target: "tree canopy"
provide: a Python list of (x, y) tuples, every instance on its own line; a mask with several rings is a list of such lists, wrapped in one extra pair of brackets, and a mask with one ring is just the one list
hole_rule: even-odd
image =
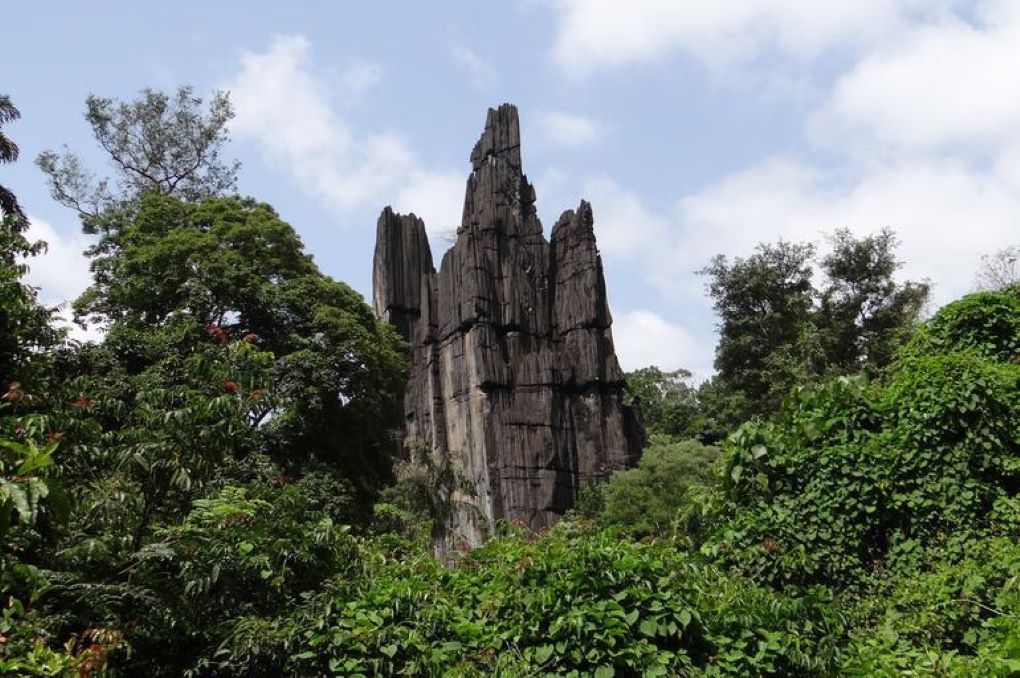
[(650, 433), (659, 433), (679, 437), (694, 437), (699, 430), (701, 413), (697, 397), (697, 389), (693, 383), (693, 376), (691, 372), (681, 369), (665, 373), (657, 367), (651, 366), (627, 373), (628, 404), (635, 407), (640, 411), (645, 428)]
[[(138, 98), (129, 102), (91, 95), (87, 98), (85, 117), (99, 146), (109, 158), (115, 177), (99, 177), (84, 165), (80, 157), (65, 147), (62, 154), (45, 150), (35, 161), (47, 177), (54, 200), (86, 217), (96, 218), (112, 207), (151, 191), (189, 201), (196, 201), (233, 192), (240, 164), (236, 161), (223, 161), (220, 156), (229, 138), (227, 125), (235, 115), (226, 92), (214, 92), (205, 113), (202, 109), (203, 100), (187, 85), (172, 94), (152, 89), (142, 89)], [(94, 222), (87, 218), (85, 224), (95, 230)]]
[[(759, 245), (751, 256), (729, 262), (723, 254), (700, 272), (708, 278), (707, 289), (718, 317), (720, 337), (716, 350), (716, 376), (703, 397), (717, 418), (731, 426), (751, 416), (767, 416), (777, 411), (794, 384), (828, 376), (863, 372), (873, 376), (890, 363), (897, 347), (903, 343), (918, 320), (928, 297), (929, 284), (910, 281), (899, 282), (893, 277), (902, 264), (895, 257), (896, 238), (890, 230), (858, 238), (846, 230), (839, 230), (831, 237), (832, 249), (818, 262), (814, 245), (783, 242)], [(814, 281), (816, 262), (824, 278), (823, 286), (817, 288)]]

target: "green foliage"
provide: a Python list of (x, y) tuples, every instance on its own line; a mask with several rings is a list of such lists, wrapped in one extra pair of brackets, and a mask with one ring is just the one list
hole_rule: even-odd
[(893, 277), (901, 264), (895, 257), (896, 238), (890, 230), (856, 239), (848, 230), (838, 230), (832, 237), (833, 250), (817, 263), (825, 278), (824, 286), (816, 288), (813, 281), (814, 246), (807, 244), (760, 244), (753, 255), (730, 262), (720, 254), (700, 273), (709, 277), (707, 288), (720, 322), (720, 339), (716, 351), (716, 377), (701, 390), (699, 401), (708, 420), (731, 430), (751, 416), (769, 417), (778, 411), (793, 385), (806, 385), (829, 377), (863, 372), (873, 377), (881, 373), (913, 329), (930, 292), (928, 283), (896, 282)]
[(160, 528), (151, 542), (134, 556), (132, 567), (137, 584), (153, 592), (157, 599), (144, 617), (131, 620), (124, 642), (141, 661), (128, 654), (123, 665), (151, 673), (153, 662), (161, 666), (162, 675), (177, 675), (186, 671), (200, 671), (212, 661), (218, 647), (237, 619), (249, 617), (270, 617), (283, 614), (320, 587), (328, 577), (343, 578), (360, 566), (359, 552), (347, 526), (334, 522), (337, 507), (354, 494), (342, 481), (315, 472), (298, 480), (282, 476), (270, 483), (243, 487), (227, 485), (205, 499), (198, 499), (182, 522)]
[(467, 555), (452, 569), (446, 569), (425, 553), (401, 548), (395, 553), (384, 541), (366, 544), (365, 577), (337, 581), (292, 616), (271, 622), (243, 619), (226, 645), (220, 671), (233, 674), (259, 674), (251, 648), (269, 645), (292, 652), (283, 672), (289, 675), (680, 675), (825, 675), (833, 668), (838, 621), (826, 609), (827, 599), (821, 590), (793, 598), (743, 585), (717, 569), (690, 560), (669, 539), (646, 545), (621, 540), (614, 533), (595, 531), (580, 524), (563, 524), (533, 544), (513, 533)]
[(874, 595), (861, 602), (852, 612), (854, 622), (843, 670), (849, 675), (932, 675), (1009, 676), (1020, 669), (1020, 552), (1015, 531), (1012, 535), (971, 540), (949, 539), (949, 543), (933, 545), (925, 551), (926, 562), (905, 562), (889, 580), (878, 583)]
[(815, 249), (811, 245), (781, 242), (776, 245), (760, 244), (752, 256), (730, 263), (720, 254), (701, 273), (709, 277), (707, 287), (720, 323), (720, 338), (717, 346), (715, 366), (721, 383), (727, 390), (741, 393), (746, 409), (738, 414), (740, 420), (752, 415), (774, 412), (795, 381), (806, 373), (803, 345), (811, 333), (810, 315), (814, 293), (811, 264)]
[[(1016, 363), (1015, 336), (998, 331), (1004, 306), (1013, 308), (1004, 295), (976, 295), (944, 309), (919, 332), (920, 339), (906, 348), (885, 384), (869, 385), (862, 377), (837, 379), (822, 387), (801, 389), (773, 424), (749, 423), (732, 436), (727, 447), (725, 489), (732, 503), (728, 526), (706, 547), (757, 580), (779, 584), (825, 582), (852, 584), (885, 570), (889, 558), (904, 550), (916, 549), (951, 532), (978, 534), (988, 527), (988, 514), (995, 501), (1011, 495), (1018, 488), (1016, 458), (1020, 451), (1020, 364)], [(919, 341), (928, 350), (941, 349), (941, 353), (920, 356)]]
[[(44, 476), (54, 463), (53, 455), (59, 443), (59, 438), (51, 438), (44, 442), (38, 440), (40, 429), (38, 417), (21, 417), (17, 418), (0, 418), (0, 539), (5, 537), (14, 521), (31, 526), (38, 519), (43, 508), (43, 502), (52, 492), (57, 493), (60, 489)], [(58, 510), (63, 507), (58, 495)], [(0, 414), (5, 407), (0, 404)]]
[[(0, 218), (12, 218), (14, 227), (18, 230), (22, 230), (27, 223), (27, 218), (18, 202), (16, 196), (8, 189), (0, 184)], [(0, 163), (10, 163), (16, 161), (19, 156), (19, 146), (0, 129)], [(0, 95), (0, 127), (20, 119), (20, 112), (13, 104), (8, 95)]]
[[(21, 281), (28, 270), (27, 259), (45, 250), (46, 244), (41, 241), (31, 242), (25, 236), (29, 222), (16, 197), (10, 190), (0, 185), (0, 398), (10, 392), (12, 381), (19, 389), (22, 382), (28, 384), (34, 380), (30, 373), (29, 356), (54, 345), (60, 339), (60, 333), (49, 326), (51, 312), (38, 305), (35, 290)], [(18, 156), (18, 146), (0, 130), (0, 163), (14, 162)], [(0, 127), (19, 118), (20, 114), (6, 95), (0, 95)]]
[[(89, 675), (84, 659), (76, 658), (73, 653), (73, 641), (69, 642), (68, 646), (59, 650), (50, 647), (45, 641), (45, 637), (32, 618), (26, 612), (24, 604), (14, 597), (7, 599), (0, 621), (0, 637), (4, 638), (0, 646), (0, 674), (10, 676), (46, 676), (59, 677), (76, 674), (81, 670), (82, 675)], [(103, 662), (95, 662), (95, 668), (100, 668)]]
[(1001, 362), (1010, 362), (1020, 356), (1020, 294), (1005, 290), (1001, 292), (983, 292), (969, 295), (946, 306), (917, 332), (904, 352), (904, 356), (913, 357), (956, 351), (972, 351), (984, 358)]
[(661, 435), (652, 435), (636, 468), (614, 474), (602, 488), (604, 507), (599, 516), (600, 521), (609, 525), (619, 525), (636, 534), (666, 534), (673, 532), (696, 535), (701, 532), (704, 506), (716, 476), (720, 452), (717, 448), (703, 445), (694, 440), (680, 441)]
[(302, 252), (302, 244), (291, 226), (279, 218), (269, 205), (236, 198), (215, 199), (199, 203), (188, 203), (153, 192), (143, 194), (137, 211), (110, 213), (104, 234), (93, 250), (95, 282), (75, 305), (77, 315), (111, 322), (162, 325), (173, 312), (186, 308), (197, 319), (212, 322), (222, 321), (230, 311), (257, 313), (260, 306), (266, 306), (267, 281), (284, 280), (317, 273), (311, 258)]
[(815, 317), (821, 362), (816, 368), (821, 374), (847, 374), (862, 370), (872, 376), (892, 360), (897, 349), (909, 336), (928, 297), (930, 284), (913, 282), (897, 283), (893, 277), (901, 264), (895, 257), (896, 239), (892, 231), (885, 229), (876, 234), (856, 239), (848, 229), (839, 229), (832, 237), (833, 250), (819, 263), (828, 283), (818, 293), (818, 304)]
[(262, 433), (265, 445), (278, 459), (293, 463), (310, 458), (344, 465), (368, 486), (377, 486), (388, 474), (385, 449), (396, 396), (402, 390), (404, 370), (401, 341), (391, 327), (376, 320), (369, 306), (348, 286), (320, 274), (291, 226), (279, 218), (269, 205), (230, 197), (190, 204), (152, 192), (143, 195), (136, 210), (108, 214), (107, 231), (93, 251), (95, 282), (74, 305), (79, 317), (109, 324), (106, 343), (130, 374), (174, 354), (187, 353), (208, 340), (251, 342), (276, 357), (266, 368), (274, 383), (274, 409)]
[(87, 371), (62, 383), (50, 423), (61, 430), (69, 459), (62, 469), (66, 479), (73, 479), (75, 502), (88, 510), (86, 521), (71, 521), (69, 540), (75, 544), (69, 554), (87, 561), (109, 558), (115, 560), (141, 548), (155, 522), (184, 514), (191, 499), (203, 491), (226, 459), (242, 455), (255, 446), (258, 434), (256, 424), (270, 407), (266, 369), (273, 356), (244, 341), (225, 345), (213, 341), (189, 354), (171, 354), (134, 375), (126, 371), (110, 356), (105, 346), (77, 351), (73, 368)]
[(692, 373), (682, 369), (671, 372), (664, 372), (654, 366), (637, 370), (626, 375), (627, 391), (626, 403), (639, 409), (646, 431), (651, 434), (663, 434), (683, 438), (695, 437), (704, 426), (697, 397), (697, 390), (692, 383)]

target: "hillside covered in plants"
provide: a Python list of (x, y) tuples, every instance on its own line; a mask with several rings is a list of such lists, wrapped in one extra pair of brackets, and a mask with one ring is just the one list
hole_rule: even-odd
[[(582, 489), (565, 518), (545, 532), (506, 522), (483, 545), (436, 558), (431, 545), (449, 511), (448, 470), (426, 455), (394, 455), (392, 440), (408, 370), (408, 347), (351, 287), (322, 273), (290, 224), (258, 198), (236, 196), (237, 163), (224, 159), (232, 107), (225, 93), (204, 102), (187, 87), (173, 93), (145, 90), (132, 102), (90, 97), (85, 116), (116, 174), (99, 180), (75, 154), (46, 152), (37, 159), (57, 201), (74, 210), (88, 239), (93, 283), (69, 310), (77, 321), (101, 329), (97, 342), (76, 342), (23, 278), (44, 245), (27, 239), (28, 220), (14, 193), (0, 188), (0, 674), (18, 676), (1012, 676), (1020, 672), (1020, 286), (1008, 279), (937, 309), (927, 307), (928, 283), (899, 280), (896, 237), (890, 230), (863, 237), (836, 230), (823, 252), (809, 243), (763, 243), (747, 258), (715, 257), (702, 271), (719, 325), (715, 375), (699, 385), (689, 373), (649, 367), (627, 374), (627, 405), (638, 410), (649, 436), (637, 466)], [(17, 147), (0, 128), (0, 162), (17, 160)], [(15, 103), (0, 96), (0, 125), (18, 119)]]

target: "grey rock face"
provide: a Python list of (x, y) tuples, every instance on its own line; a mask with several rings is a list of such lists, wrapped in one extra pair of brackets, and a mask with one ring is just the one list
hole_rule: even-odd
[(586, 202), (560, 216), (547, 242), (535, 210), (536, 193), (522, 171), (518, 114), (512, 105), (489, 110), (485, 129), (472, 153), (462, 221), (456, 241), (436, 273), (423, 221), (414, 215), (397, 215), (388, 206), (379, 217), (374, 266), (374, 306), (377, 314), (391, 322), (411, 345), (411, 373), (405, 396), (404, 440), (410, 448), (430, 454), (432, 463), (447, 471), (440, 493), (448, 507), (439, 550), (482, 543), (498, 520), (519, 522), (536, 531), (551, 526), (574, 504), (580, 490), (596, 479), (633, 465), (640, 453), (643, 433), (633, 414), (623, 405), (624, 379), (614, 351), (603, 271), (595, 240), (591, 206)]

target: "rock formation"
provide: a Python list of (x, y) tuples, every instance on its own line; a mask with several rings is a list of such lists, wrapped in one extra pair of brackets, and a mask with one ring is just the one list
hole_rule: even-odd
[(536, 193), (522, 171), (518, 113), (506, 103), (497, 110), (489, 109), (485, 130), (473, 150), (462, 219), (457, 238), (436, 273), (423, 221), (413, 214), (400, 216), (387, 207), (379, 217), (374, 265), (374, 306), (377, 314), (391, 322), (411, 345), (411, 374), (405, 395), (403, 439), (408, 448), (429, 453), (432, 466), (444, 469), (447, 480), (439, 490), (448, 508), (439, 549), (462, 544), (479, 545), (499, 520), (522, 523), (536, 531), (557, 522), (587, 484), (636, 462), (644, 436), (633, 414), (623, 405), (624, 381), (614, 350), (602, 265), (595, 241), (591, 206), (583, 200), (577, 210), (562, 213), (547, 242), (535, 210)]

